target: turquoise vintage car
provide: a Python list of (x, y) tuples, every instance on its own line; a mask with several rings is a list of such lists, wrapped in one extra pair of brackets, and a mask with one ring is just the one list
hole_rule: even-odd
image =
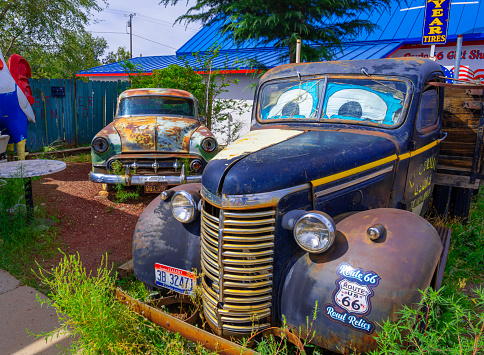
[(188, 91), (160, 88), (151, 88), (147, 89), (132, 89), (124, 91), (118, 98), (117, 112), (113, 122), (106, 126), (93, 138), (91, 146), (92, 164), (91, 181), (103, 184), (103, 189), (108, 189), (112, 184), (121, 183), (127, 185), (144, 185), (146, 192), (160, 192), (170, 186), (201, 181), (201, 175), (206, 165), (217, 153), (218, 144), (212, 132), (206, 127), (198, 114), (196, 98)]

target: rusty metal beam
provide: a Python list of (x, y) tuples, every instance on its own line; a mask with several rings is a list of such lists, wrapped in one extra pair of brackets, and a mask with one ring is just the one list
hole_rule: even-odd
[(127, 305), (132, 310), (165, 329), (174, 333), (178, 333), (184, 338), (195, 343), (200, 344), (211, 351), (215, 351), (220, 354), (233, 355), (254, 355), (258, 353), (228, 340), (220, 337), (182, 321), (157, 309), (143, 303), (131, 297), (118, 288), (116, 288), (116, 296), (119, 301)]

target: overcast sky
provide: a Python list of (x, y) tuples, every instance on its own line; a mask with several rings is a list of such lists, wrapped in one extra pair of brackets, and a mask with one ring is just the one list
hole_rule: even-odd
[[(106, 38), (109, 47), (108, 51), (116, 51), (119, 46), (124, 46), (128, 51), (130, 44), (129, 27), (126, 26), (129, 19), (126, 15), (137, 13), (133, 18), (133, 57), (139, 56), (172, 55), (202, 27), (194, 23), (189, 24), (187, 28), (183, 25), (173, 25), (176, 18), (181, 15), (185, 14), (188, 8), (184, 0), (175, 6), (166, 6), (158, 5), (159, 0), (110, 0), (108, 7), (103, 3), (102, 7), (106, 10), (95, 14), (94, 19), (97, 19), (97, 23), (93, 23), (87, 28), (93, 35)], [(189, 3), (194, 4), (193, 0)]]

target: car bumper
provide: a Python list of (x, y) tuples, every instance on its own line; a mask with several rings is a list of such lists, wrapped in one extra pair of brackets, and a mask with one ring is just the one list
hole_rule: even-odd
[(95, 173), (91, 172), (89, 175), (89, 180), (93, 182), (100, 183), (115, 184), (120, 183), (128, 186), (133, 185), (144, 185), (148, 182), (165, 182), (169, 185), (178, 185), (188, 183), (197, 183), (201, 182), (202, 175), (187, 176), (183, 174), (176, 176), (145, 175), (117, 175), (111, 174)]

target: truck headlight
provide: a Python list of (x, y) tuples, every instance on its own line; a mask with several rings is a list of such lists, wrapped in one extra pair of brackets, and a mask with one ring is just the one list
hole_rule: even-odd
[(185, 191), (177, 191), (173, 196), (171, 200), (171, 206), (172, 212), (175, 218), (179, 221), (183, 223), (190, 223), (196, 218), (198, 210), (197, 207), (197, 203), (191, 194)]
[(293, 233), (296, 241), (303, 250), (313, 253), (321, 253), (329, 249), (334, 242), (336, 230), (334, 221), (325, 213), (317, 211), (312, 211), (301, 216), (295, 223)]

